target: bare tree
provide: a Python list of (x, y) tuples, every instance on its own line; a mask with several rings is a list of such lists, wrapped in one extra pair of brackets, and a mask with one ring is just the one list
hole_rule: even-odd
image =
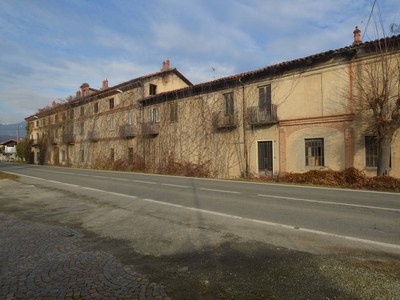
[(377, 40), (371, 43), (365, 43), (357, 48), (357, 66), (354, 70), (354, 86), (356, 90), (353, 96), (356, 115), (357, 113), (366, 134), (373, 136), (377, 144), (378, 154), (376, 163), (377, 167), (377, 176), (388, 175), (390, 170), (391, 152), (391, 145), (397, 131), (400, 127), (400, 40), (400, 36), (393, 36)]

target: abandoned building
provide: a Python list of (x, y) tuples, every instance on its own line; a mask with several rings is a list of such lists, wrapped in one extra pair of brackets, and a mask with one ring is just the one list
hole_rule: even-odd
[[(314, 169), (342, 170), (354, 166), (369, 175), (376, 175), (378, 151), (376, 137), (359, 111), (359, 101), (362, 97), (361, 87), (365, 75), (364, 66), (376, 63), (381, 57), (381, 44), (390, 45), (390, 51), (385, 51), (385, 57), (391, 64), (400, 63), (399, 35), (368, 42), (361, 42), (359, 30), (355, 28), (353, 45), (265, 67), (257, 70), (234, 75), (199, 84), (193, 84), (176, 69), (170, 67), (170, 59), (165, 60), (160, 71), (113, 86), (108, 86), (108, 81), (104, 79), (101, 89), (94, 89), (84, 82), (77, 93), (62, 103), (53, 102), (51, 106), (41, 109), (35, 114), (26, 118), (30, 125), (30, 136), (35, 163), (76, 167), (91, 167), (119, 163), (140, 165), (148, 172), (159, 172), (172, 164), (200, 166), (208, 171), (208, 176), (229, 178), (247, 175), (262, 176), (275, 176), (289, 172), (303, 172)], [(390, 176), (400, 177), (399, 137), (395, 137), (391, 142)], [(399, 75), (395, 97), (399, 98)]]

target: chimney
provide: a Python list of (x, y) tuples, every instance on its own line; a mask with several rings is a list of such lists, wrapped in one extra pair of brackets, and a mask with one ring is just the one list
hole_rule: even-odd
[(84, 83), (79, 87), (81, 88), (82, 96), (88, 96), (89, 94), (89, 85), (88, 83)]
[(81, 91), (77, 91), (76, 93), (76, 97), (81, 97)]
[(108, 88), (108, 80), (106, 79), (102, 81), (102, 89), (104, 89)]
[(357, 45), (361, 43), (362, 43), (361, 38), (361, 30), (358, 29), (358, 26), (356, 26), (354, 32), (353, 31), (354, 37), (354, 41), (352, 45), (353, 46)]
[(166, 60), (162, 62), (162, 67), (161, 71), (167, 70), (170, 69), (170, 61), (168, 57)]
[(52, 107), (55, 107), (56, 105), (56, 103), (54, 99), (52, 102)]

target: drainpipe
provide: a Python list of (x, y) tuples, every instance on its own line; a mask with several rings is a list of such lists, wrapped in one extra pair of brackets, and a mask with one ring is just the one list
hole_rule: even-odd
[(140, 136), (142, 144), (142, 158), (144, 163), (144, 167), (146, 170), (146, 154), (145, 147), (146, 145), (145, 140), (143, 135), (144, 117), (144, 103), (140, 100), (143, 100), (145, 96), (145, 86), (142, 81), (139, 81), (139, 82), (141, 89), (141, 98), (139, 101), (141, 119)]
[(243, 106), (242, 104), (243, 111), (242, 115), (243, 133), (244, 152), (245, 166), (245, 173), (244, 175), (245, 179), (248, 179), (249, 169), (248, 155), (247, 142), (246, 123), (246, 117), (247, 113), (246, 109), (245, 92), (245, 85), (241, 80), (241, 78), (239, 78), (239, 81), (242, 85), (242, 94)]

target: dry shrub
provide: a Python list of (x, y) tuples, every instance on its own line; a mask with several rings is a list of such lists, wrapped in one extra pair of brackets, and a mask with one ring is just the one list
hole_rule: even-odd
[(353, 167), (346, 169), (343, 171), (342, 172), (345, 178), (345, 183), (350, 185), (353, 184), (357, 183), (366, 179), (367, 177), (364, 172), (357, 169)]
[(284, 182), (297, 183), (312, 184), (323, 185), (334, 186), (343, 184), (345, 180), (345, 176), (340, 172), (329, 170), (311, 170), (304, 173), (288, 173), (283, 176), (278, 178), (277, 182)]
[(126, 171), (142, 172), (146, 172), (146, 167), (145, 160), (140, 155), (134, 154), (131, 161), (128, 161), (128, 170)]
[(375, 177), (367, 177), (365, 173), (355, 168), (349, 168), (343, 171), (321, 170), (313, 170), (303, 173), (288, 173), (278, 178), (255, 178), (255, 180), (274, 182), (290, 183), (311, 184), (329, 186), (358, 189), (400, 192), (400, 180), (389, 176)]
[(146, 170), (144, 161), (141, 156), (135, 154), (130, 162), (122, 159), (118, 159), (114, 161), (112, 161), (109, 159), (96, 159), (96, 160), (93, 166), (94, 169), (105, 170), (123, 171), (136, 172), (145, 172)]
[(158, 173), (162, 174), (173, 175), (183, 176), (190, 177), (210, 177), (210, 171), (208, 166), (210, 161), (200, 164), (196, 164), (186, 161), (181, 161), (177, 162), (173, 153), (170, 153), (167, 157), (165, 164), (161, 165), (158, 170)]
[(347, 187), (357, 189), (377, 190), (379, 191), (400, 192), (400, 180), (397, 179), (389, 176), (376, 176), (374, 177), (367, 177), (360, 181), (352, 184)]
[(97, 158), (93, 166), (93, 169), (104, 170), (111, 170), (112, 168), (112, 161), (110, 160)]

